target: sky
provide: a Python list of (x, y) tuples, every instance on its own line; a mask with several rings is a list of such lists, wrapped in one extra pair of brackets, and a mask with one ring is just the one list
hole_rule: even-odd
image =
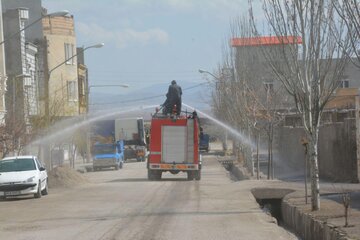
[[(212, 72), (221, 61), (222, 46), (229, 41), (230, 21), (248, 11), (247, 0), (42, 0), (43, 7), (47, 8), (49, 13), (61, 10), (68, 10), (74, 17), (78, 46), (88, 46), (99, 43), (105, 43), (105, 47), (98, 49), (88, 49), (85, 53), (85, 62), (89, 69), (89, 79), (90, 85), (108, 84), (128, 84), (130, 88), (91, 88), (93, 92), (112, 92), (135, 93), (145, 87), (161, 83), (169, 83), (174, 79), (181, 85), (181, 81), (192, 82), (196, 84), (207, 80), (198, 72), (199, 68)], [(168, 89), (161, 89), (158, 91), (165, 91)]]

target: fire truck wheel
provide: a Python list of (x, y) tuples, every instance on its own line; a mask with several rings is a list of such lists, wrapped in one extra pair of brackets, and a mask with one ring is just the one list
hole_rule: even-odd
[(160, 171), (156, 171), (154, 175), (155, 175), (155, 180), (161, 180), (162, 174), (162, 172)]
[(154, 175), (152, 170), (148, 170), (148, 180), (154, 180)]
[(201, 170), (197, 170), (195, 173), (195, 180), (199, 181), (200, 179), (201, 181)]
[(190, 181), (194, 179), (194, 176), (193, 172), (189, 172), (191, 171), (187, 172), (187, 179)]

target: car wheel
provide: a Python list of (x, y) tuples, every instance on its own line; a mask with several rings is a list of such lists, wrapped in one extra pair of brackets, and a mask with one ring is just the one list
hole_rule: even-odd
[(41, 198), (42, 194), (41, 196), (41, 183), (39, 180), (38, 186), (37, 193), (34, 194), (34, 197), (37, 198)]
[(120, 169), (124, 168), (123, 167), (123, 162), (120, 162)]
[(48, 191), (49, 193), (48, 188), (48, 180), (46, 180), (46, 185), (44, 190), (42, 191), (41, 192), (42, 195), (48, 195)]
[(115, 170), (119, 170), (119, 164), (116, 164), (115, 169)]

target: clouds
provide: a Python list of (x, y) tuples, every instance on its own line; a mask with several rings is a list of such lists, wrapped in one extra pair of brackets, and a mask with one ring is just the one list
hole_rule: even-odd
[[(188, 22), (200, 23), (199, 22), (228, 24), (231, 16), (235, 16), (248, 9), (247, 4), (247, 0), (144, 0), (106, 0), (102, 1), (94, 0), (64, 0), (60, 1), (56, 0), (43, 0), (43, 5), (53, 10), (60, 9), (69, 9), (71, 13), (75, 16), (76, 29), (79, 39), (94, 42), (96, 41), (112, 43), (119, 48), (124, 48), (130, 46), (143, 46), (162, 45), (167, 44), (170, 40), (170, 33), (173, 37), (177, 32), (182, 31), (186, 36), (186, 29), (190, 29), (196, 27)], [(184, 23), (189, 24), (184, 27)]]
[(139, 46), (146, 46), (152, 44), (167, 44), (169, 41), (169, 36), (167, 32), (159, 28), (154, 28), (148, 29), (144, 31), (139, 31), (129, 28), (121, 30), (109, 30), (104, 28), (97, 24), (86, 24), (78, 21), (77, 26), (77, 32), (85, 37), (85, 38), (90, 39), (95, 42), (108, 42), (115, 44), (119, 48), (123, 48), (127, 47), (131, 45)]

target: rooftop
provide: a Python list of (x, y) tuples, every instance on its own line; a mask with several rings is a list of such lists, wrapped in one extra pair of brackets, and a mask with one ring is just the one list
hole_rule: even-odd
[(291, 36), (285, 36), (281, 37), (275, 36), (264, 36), (262, 37), (254, 37), (236, 38), (232, 38), (231, 41), (231, 46), (234, 47), (256, 46), (270, 46), (274, 45), (293, 44), (299, 44), (303, 43), (301, 37)]

